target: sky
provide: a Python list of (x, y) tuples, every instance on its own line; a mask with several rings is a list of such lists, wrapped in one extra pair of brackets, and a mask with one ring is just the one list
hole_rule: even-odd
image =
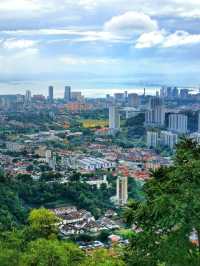
[(78, 84), (85, 80), (102, 83), (111, 82), (128, 82), (156, 84), (193, 85), (200, 85), (200, 0), (194, 0), (0, 0), (0, 81), (43, 80), (75, 80)]

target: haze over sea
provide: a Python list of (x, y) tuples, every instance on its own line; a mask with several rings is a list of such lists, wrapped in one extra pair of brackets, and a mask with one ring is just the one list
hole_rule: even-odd
[(64, 91), (64, 86), (71, 86), (73, 91), (81, 91), (84, 96), (93, 98), (104, 97), (108, 94), (114, 95), (114, 93), (128, 91), (129, 93), (133, 93), (143, 94), (145, 87), (146, 89), (146, 93), (152, 95), (156, 93), (156, 91), (160, 89), (160, 85), (148, 85), (144, 84), (144, 85), (135, 84), (129, 81), (125, 82), (116, 82), (114, 81), (104, 82), (96, 80), (88, 81), (70, 81), (72, 82), (62, 80), (64, 81), (30, 81), (0, 82), (0, 94), (24, 94), (26, 90), (31, 90), (32, 94), (42, 94), (46, 96), (48, 95), (48, 86), (54, 86), (54, 95), (59, 98), (63, 97)]

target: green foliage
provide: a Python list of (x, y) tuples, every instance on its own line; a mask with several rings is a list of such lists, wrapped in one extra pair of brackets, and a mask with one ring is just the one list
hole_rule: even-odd
[(142, 191), (143, 187), (143, 183), (141, 181), (137, 181), (133, 178), (129, 178), (128, 187), (129, 194), (129, 198), (137, 200), (139, 200), (139, 201), (144, 199), (143, 193)]
[(44, 208), (39, 208), (41, 209), (35, 209), (31, 211), (29, 215), (28, 220), (30, 224), (30, 228), (33, 234), (35, 234), (40, 237), (47, 238), (51, 237), (54, 235), (58, 234), (59, 228), (58, 229), (59, 220), (55, 214), (53, 214), (55, 213)]
[(49, 241), (44, 239), (39, 239), (37, 240), (29, 243), (27, 247), (26, 252), (21, 256), (20, 261), (20, 265), (25, 266), (33, 265), (44, 266), (75, 266), (79, 264), (84, 258), (84, 255), (80, 249), (79, 249), (74, 245), (70, 243), (66, 243), (60, 242), (57, 240), (53, 240)]
[(0, 226), (0, 230), (4, 230), (10, 229), (18, 224), (23, 222), (25, 220), (26, 214), (26, 210), (23, 205), (17, 193), (14, 188), (14, 185), (11, 180), (9, 176), (7, 176), (2, 172), (1, 171), (0, 178)]
[(196, 245), (192, 244), (189, 238), (194, 229), (200, 242), (200, 227), (199, 223), (200, 217), (200, 204), (199, 200), (200, 194), (200, 149), (198, 145), (192, 141), (184, 138), (177, 147), (177, 153), (175, 159), (174, 166), (167, 168), (161, 168), (152, 173), (152, 178), (144, 186), (145, 201), (141, 202), (131, 202), (127, 208), (125, 214), (128, 224), (134, 223), (141, 231), (133, 236), (132, 240), (126, 255), (127, 264), (132, 266), (147, 265), (156, 266), (160, 263), (164, 263), (167, 266), (200, 265), (200, 250)]
[[(0, 176), (0, 197), (0, 230), (7, 230), (25, 223), (29, 209), (34, 208), (39, 208), (42, 206), (53, 208), (58, 206), (71, 204), (75, 205), (79, 208), (87, 209), (90, 212), (97, 217), (101, 215), (108, 208), (114, 207), (110, 201), (110, 197), (116, 192), (109, 188), (102, 187), (100, 190), (83, 182), (79, 182), (79, 174), (75, 173), (73, 176), (73, 181), (68, 184), (63, 184), (55, 181), (61, 177), (58, 173), (42, 173), (41, 181), (33, 181), (30, 175), (19, 175), (15, 178), (4, 175)], [(52, 180), (55, 182), (46, 182)]]
[[(54, 214), (44, 209), (34, 210), (30, 213), (29, 219), (30, 224), (21, 230), (15, 230), (11, 232), (0, 233), (0, 266), (8, 266), (12, 265), (17, 266), (82, 266), (90, 265), (99, 266), (121, 266), (125, 265), (121, 258), (121, 253), (113, 250), (112, 252), (105, 250), (100, 250), (94, 251), (87, 255), (82, 251), (73, 243), (60, 240), (48, 236), (55, 230), (51, 227), (56, 222)], [(40, 233), (33, 236), (31, 234), (35, 234), (35, 230)], [(42, 235), (46, 237), (42, 239)]]
[(143, 126), (145, 121), (145, 114), (143, 113), (139, 113), (141, 114), (136, 115), (138, 116), (132, 117), (128, 119), (127, 120), (125, 126), (126, 124), (126, 127), (141, 126)]
[(44, 172), (42, 173), (40, 178), (41, 178), (42, 181), (54, 181), (58, 180), (62, 178), (62, 175), (58, 172), (53, 172), (47, 171), (49, 172)]
[[(0, 266), (8, 266), (12, 265), (19, 266), (30, 266), (34, 265), (43, 266), (73, 266), (80, 265), (85, 259), (85, 255), (76, 245), (55, 239), (46, 239), (40, 238), (33, 240), (29, 239), (29, 230), (25, 231), (19, 231), (10, 233), (0, 241)], [(26, 242), (23, 241), (26, 239)]]
[(113, 250), (114, 251), (110, 251), (103, 249), (99, 249), (101, 250), (97, 250), (92, 253), (91, 254), (86, 261), (86, 262), (81, 265), (82, 266), (88, 266), (86, 265), (95, 266), (125, 266), (125, 264), (123, 260), (120, 257), (119, 253)]

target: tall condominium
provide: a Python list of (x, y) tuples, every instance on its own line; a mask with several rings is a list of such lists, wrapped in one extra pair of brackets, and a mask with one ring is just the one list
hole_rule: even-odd
[(199, 111), (198, 118), (198, 131), (200, 134), (200, 113)]
[(112, 133), (114, 133), (120, 130), (120, 118), (119, 109), (114, 105), (113, 105), (109, 107), (109, 128)]
[(31, 103), (31, 91), (29, 90), (26, 91), (25, 100), (26, 105), (27, 104)]
[(116, 194), (117, 198), (117, 203), (119, 206), (123, 206), (127, 203), (128, 199), (128, 178), (124, 176), (123, 177), (119, 176), (121, 177), (118, 177), (117, 182)]
[(163, 106), (163, 99), (162, 99), (158, 97), (151, 97), (149, 101), (149, 109), (153, 109), (157, 107)]
[(145, 123), (146, 125), (157, 126), (164, 126), (165, 122), (165, 108), (163, 103), (163, 99), (162, 99), (158, 97), (151, 97), (149, 101), (149, 107), (145, 114)]
[(116, 102), (124, 102), (125, 100), (125, 94), (123, 93), (115, 93), (114, 96)]
[(179, 91), (177, 87), (162, 87), (160, 91), (160, 96), (163, 98), (177, 98), (179, 94)]
[(49, 88), (48, 95), (48, 100), (51, 102), (53, 102), (54, 98), (54, 90), (53, 86), (49, 86), (48, 90)]
[(178, 134), (174, 133), (170, 131), (161, 131), (160, 137), (160, 141), (161, 145), (168, 147), (172, 150), (172, 148), (173, 150), (178, 141)]
[(131, 107), (138, 107), (139, 105), (139, 98), (138, 94), (134, 93), (130, 93), (132, 94), (128, 94), (128, 106)]
[(159, 133), (154, 131), (147, 131), (147, 144), (148, 148), (156, 148), (158, 146), (159, 142)]
[(146, 111), (145, 116), (145, 123), (146, 125), (157, 126), (164, 126), (165, 124), (165, 108), (162, 106), (158, 106), (154, 108)]
[(69, 86), (65, 86), (64, 99), (65, 102), (67, 103), (71, 101), (71, 87)]
[(187, 133), (188, 129), (188, 117), (186, 115), (182, 114), (170, 114), (169, 117), (169, 130), (182, 134), (183, 134)]
[(174, 87), (172, 93), (172, 97), (174, 98), (178, 98), (179, 95), (179, 91), (177, 87)]
[(183, 99), (187, 99), (189, 95), (189, 90), (187, 89), (181, 89), (180, 92), (180, 97)]

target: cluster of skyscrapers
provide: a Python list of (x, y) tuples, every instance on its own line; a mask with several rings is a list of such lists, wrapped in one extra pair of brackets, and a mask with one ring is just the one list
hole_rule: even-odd
[(183, 89), (179, 91), (176, 87), (163, 87), (160, 92), (160, 94), (155, 97), (151, 97), (149, 102), (149, 106), (145, 113), (145, 124), (147, 128), (147, 146), (156, 148), (160, 146), (165, 146), (173, 149), (178, 140), (180, 136), (185, 135), (191, 134), (200, 140), (199, 136), (200, 128), (200, 113), (198, 116), (194, 113), (193, 117), (188, 116), (187, 112), (183, 109), (175, 108), (167, 108), (164, 103), (165, 100), (170, 100), (178, 98), (188, 99), (189, 91), (188, 89)]
[[(67, 103), (71, 101), (71, 87), (69, 86), (65, 86), (64, 95), (64, 99), (65, 103)], [(54, 88), (53, 86), (49, 86), (48, 93), (48, 99), (50, 103), (53, 103), (54, 99)]]
[(161, 98), (172, 99), (178, 98), (185, 99), (187, 98), (189, 94), (189, 90), (186, 88), (180, 89), (180, 92), (179, 89), (176, 87), (162, 87), (160, 91), (160, 96)]

